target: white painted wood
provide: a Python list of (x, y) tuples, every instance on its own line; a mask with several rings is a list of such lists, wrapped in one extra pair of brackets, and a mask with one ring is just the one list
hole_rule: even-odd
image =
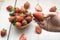
[[(8, 31), (9, 31), (10, 22), (8, 21), (9, 15), (9, 13), (6, 9), (7, 6), (10, 5), (14, 6), (15, 0), (4, 0), (3, 4), (1, 5), (0, 6), (0, 30), (2, 30), (2, 28), (8, 29), (7, 30), (7, 35), (5, 37), (1, 37), (0, 35), (0, 40), (7, 40)], [(0, 3), (1, 3), (1, 2), (0, 1)]]

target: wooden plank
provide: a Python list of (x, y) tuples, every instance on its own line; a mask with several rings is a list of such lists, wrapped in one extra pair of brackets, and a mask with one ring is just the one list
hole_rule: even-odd
[(4, 29), (3, 28), (7, 29), (7, 35), (5, 37), (1, 37), (0, 35), (0, 40), (7, 40), (8, 30), (9, 32), (10, 23), (8, 19), (9, 17), (9, 13), (6, 9), (7, 6), (10, 5), (14, 6), (15, 0), (3, 0), (3, 1), (2, 5), (1, 3), (0, 1), (1, 6), (0, 4), (0, 23), (1, 21), (0, 26), (0, 30)]

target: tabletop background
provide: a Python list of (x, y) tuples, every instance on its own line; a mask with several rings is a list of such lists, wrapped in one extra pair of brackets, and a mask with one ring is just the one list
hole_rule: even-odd
[[(35, 29), (36, 25), (37, 25), (35, 21), (33, 20), (29, 26), (29, 27), (21, 31), (24, 31), (22, 32), (14, 27), (12, 24), (12, 27), (10, 35), (9, 40), (19, 40), (20, 35), (23, 33), (26, 35), (27, 39), (28, 40), (60, 40), (60, 31), (59, 33), (44, 31), (46, 30), (42, 30), (42, 33), (41, 34), (37, 34), (35, 33)], [(10, 5), (14, 6), (15, 0), (4, 0), (2, 4), (1, 3), (0, 1), (0, 30), (3, 28), (7, 29), (7, 35), (5, 37), (1, 37), (0, 35), (0, 40), (7, 40), (8, 30), (9, 32), (10, 23), (8, 19), (9, 17), (9, 13), (6, 9), (7, 6)], [(60, 8), (60, 0), (39, 0), (39, 4), (41, 5), (43, 9), (43, 13), (46, 14), (49, 12), (49, 8), (53, 6), (55, 6), (59, 9), (57, 11), (60, 11), (59, 8)], [(29, 11), (33, 13), (35, 11), (35, 7), (37, 3), (37, 0), (18, 0), (17, 3), (16, 7), (19, 7), (19, 9), (22, 5), (23, 7), (23, 5), (26, 1), (30, 2), (31, 5)]]

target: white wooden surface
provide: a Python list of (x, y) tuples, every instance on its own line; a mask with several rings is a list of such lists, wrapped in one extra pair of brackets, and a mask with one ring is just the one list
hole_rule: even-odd
[[(12, 29), (10, 34), (9, 40), (19, 40), (19, 38), (21, 34), (24, 33), (26, 36), (27, 37), (27, 40), (60, 40), (60, 33), (55, 33), (55, 32), (48, 32), (44, 30), (42, 31), (42, 33), (40, 34), (39, 35), (35, 33), (35, 27), (37, 24), (34, 21), (32, 21), (29, 27), (23, 30), (22, 30), (23, 32), (22, 32), (14, 27), (12, 24)], [(8, 17), (9, 17), (9, 12), (7, 12), (6, 8), (8, 5), (11, 5), (14, 6), (14, 2), (15, 2), (15, 0), (5, 0), (0, 9), (0, 30), (3, 28), (7, 29), (7, 35), (5, 37), (2, 37), (0, 36), (0, 40), (7, 40), (8, 30), (9, 30), (10, 22), (8, 21)], [(60, 0), (39, 0), (39, 3), (42, 7), (43, 8), (43, 12), (45, 14), (48, 13), (50, 7), (55, 6), (59, 9), (57, 11), (60, 11), (59, 8), (60, 8)], [(20, 8), (21, 6), (23, 6), (24, 3), (27, 1), (30, 2), (31, 5), (29, 11), (31, 11), (33, 13), (35, 11), (35, 7), (37, 3), (37, 0), (18, 0), (17, 3), (16, 7), (19, 7)], [(38, 36), (40, 36), (38, 37)], [(38, 39), (39, 38), (39, 39)]]

